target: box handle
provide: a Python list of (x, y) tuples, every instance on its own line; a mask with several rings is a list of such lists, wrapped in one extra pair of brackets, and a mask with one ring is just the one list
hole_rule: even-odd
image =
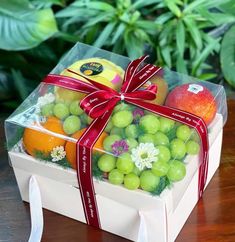
[(29, 201), (30, 205), (31, 225), (31, 231), (30, 236), (28, 242), (40, 242), (42, 237), (43, 229), (43, 216), (42, 207), (41, 196), (39, 186), (35, 176), (33, 174), (30, 178), (29, 185)]
[(136, 242), (148, 242), (147, 232), (147, 228), (145, 220), (144, 213), (139, 210), (140, 222), (139, 230), (138, 233), (138, 237)]

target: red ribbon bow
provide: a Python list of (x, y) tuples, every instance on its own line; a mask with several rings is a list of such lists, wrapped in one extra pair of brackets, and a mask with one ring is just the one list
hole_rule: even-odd
[(162, 69), (150, 64), (144, 65), (140, 68), (147, 56), (144, 56), (131, 62), (130, 62), (126, 70), (122, 87), (120, 93), (102, 84), (83, 76), (89, 83), (79, 80), (79, 74), (68, 69), (68, 71), (78, 76), (78, 79), (59, 75), (49, 75), (44, 79), (44, 83), (58, 86), (72, 90), (88, 94), (84, 97), (80, 103), (81, 108), (94, 120), (76, 143), (77, 148), (76, 152), (77, 164), (77, 174), (86, 220), (88, 224), (100, 228), (100, 224), (92, 176), (92, 149), (95, 143), (105, 128), (116, 104), (121, 100), (137, 106), (156, 114), (178, 121), (196, 129), (201, 139), (202, 153), (202, 162), (199, 171), (198, 193), (201, 198), (206, 183), (208, 162), (208, 144), (207, 127), (204, 121), (199, 117), (183, 111), (168, 107), (154, 104), (143, 101), (144, 100), (152, 100), (156, 98), (157, 86), (151, 84), (146, 88), (141, 90), (140, 88), (152, 77)]

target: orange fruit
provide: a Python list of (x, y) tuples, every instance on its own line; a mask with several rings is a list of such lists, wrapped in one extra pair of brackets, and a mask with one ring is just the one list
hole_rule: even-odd
[[(71, 166), (75, 169), (76, 169), (76, 143), (71, 141), (67, 141), (65, 146), (66, 156), (67, 159)], [(103, 132), (98, 139), (93, 148), (93, 150), (95, 150), (101, 152), (103, 151), (103, 142), (106, 137), (107, 137), (107, 133), (105, 132)], [(86, 129), (84, 128), (75, 133), (71, 136), (72, 138), (79, 139), (83, 133)]]
[[(43, 133), (43, 130), (39, 131), (31, 128), (25, 128), (23, 136), (23, 143), (26, 150), (30, 155), (35, 156), (35, 152), (37, 151), (41, 152), (46, 155), (49, 155), (53, 148), (57, 146), (64, 146), (65, 142), (63, 139), (47, 133)], [(58, 134), (65, 135), (62, 124), (60, 120), (54, 117), (49, 117), (46, 122), (41, 124), (36, 123), (35, 122), (33, 126), (37, 128), (43, 128), (50, 131)]]

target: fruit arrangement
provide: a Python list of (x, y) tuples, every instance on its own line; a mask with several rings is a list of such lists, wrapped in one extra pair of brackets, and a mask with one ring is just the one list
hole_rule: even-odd
[[(197, 155), (200, 150), (199, 138), (194, 130), (185, 125), (164, 117), (156, 115), (152, 113), (121, 101), (114, 109), (109, 121), (104, 131), (97, 141), (93, 149), (93, 175), (99, 178), (108, 180), (112, 184), (117, 185), (121, 185), (130, 190), (140, 189), (155, 194), (160, 194), (168, 185), (181, 180), (186, 176), (186, 165), (184, 160), (187, 155)], [(39, 97), (37, 105), (40, 109), (38, 115), (43, 118), (41, 122), (36, 122), (24, 130), (23, 139), (23, 146), (27, 153), (37, 158), (53, 162), (76, 169), (76, 140), (80, 138), (83, 133), (92, 121), (90, 117), (86, 115), (79, 105), (84, 94), (79, 93), (58, 87), (54, 87), (54, 91)], [(168, 93), (168, 86), (166, 81), (162, 78), (152, 78), (152, 82), (159, 84), (160, 94), (153, 103), (163, 104), (190, 112), (203, 117), (208, 125), (214, 118), (217, 108), (213, 96), (208, 89), (199, 85), (190, 84), (186, 84), (176, 87)], [(80, 72), (91, 76), (95, 80), (95, 75), (99, 75), (105, 66), (109, 65), (112, 70), (107, 76), (110, 77), (111, 83), (116, 71), (119, 78), (124, 77), (120, 67), (116, 67), (109, 62), (99, 60), (99, 65), (97, 59), (94, 58), (87, 61), (93, 65), (88, 65), (85, 60), (74, 63), (69, 69), (75, 70), (79, 68)], [(67, 69), (62, 74), (74, 77)], [(113, 88), (117, 88), (107, 81), (102, 81)], [(208, 107), (209, 112), (203, 113), (204, 107)], [(102, 79), (96, 79), (100, 82)]]

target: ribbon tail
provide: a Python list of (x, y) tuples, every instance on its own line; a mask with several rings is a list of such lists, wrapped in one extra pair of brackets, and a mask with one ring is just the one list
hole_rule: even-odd
[(97, 140), (102, 133), (106, 126), (108, 122), (112, 112), (114, 105), (113, 108), (107, 111), (100, 117), (94, 120), (91, 124), (86, 130), (81, 137), (77, 142), (76, 146), (77, 146), (76, 152), (77, 166), (77, 174), (83, 206), (86, 220), (88, 224), (98, 228), (101, 228), (98, 211), (93, 181), (92, 170), (92, 149)]
[(29, 201), (30, 205), (31, 223), (31, 231), (30, 236), (28, 242), (40, 242), (42, 237), (43, 229), (43, 217), (42, 206), (40, 190), (36, 179), (35, 176), (31, 176), (29, 183)]

